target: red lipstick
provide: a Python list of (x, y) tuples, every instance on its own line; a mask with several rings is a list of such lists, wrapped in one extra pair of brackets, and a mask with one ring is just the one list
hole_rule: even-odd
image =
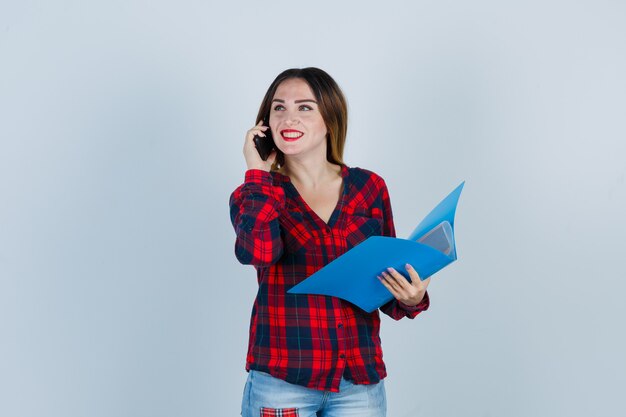
[(286, 141), (295, 141), (301, 138), (304, 134), (303, 132), (297, 130), (291, 129), (285, 129), (280, 131), (281, 135), (282, 138)]

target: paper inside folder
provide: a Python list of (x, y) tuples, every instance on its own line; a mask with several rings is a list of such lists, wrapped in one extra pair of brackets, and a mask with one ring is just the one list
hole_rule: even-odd
[(417, 240), (418, 242), (431, 247), (449, 256), (452, 251), (454, 239), (453, 238), (453, 233), (451, 225), (448, 221), (443, 221)]

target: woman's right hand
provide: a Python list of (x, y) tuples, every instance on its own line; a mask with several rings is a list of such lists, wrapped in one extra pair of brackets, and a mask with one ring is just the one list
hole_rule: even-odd
[(263, 161), (256, 147), (253, 139), (256, 134), (262, 137), (266, 136), (264, 132), (270, 127), (268, 126), (263, 126), (263, 121), (258, 121), (260, 122), (247, 132), (243, 149), (244, 155), (248, 169), (260, 169), (269, 172), (276, 157), (276, 150), (273, 150), (266, 161)]

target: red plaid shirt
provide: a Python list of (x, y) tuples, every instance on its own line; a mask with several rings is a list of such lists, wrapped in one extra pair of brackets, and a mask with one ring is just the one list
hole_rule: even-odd
[[(236, 234), (235, 255), (241, 263), (255, 265), (259, 287), (252, 311), (246, 368), (265, 372), (291, 383), (315, 389), (337, 392), (342, 375), (357, 384), (374, 384), (386, 376), (379, 334), (380, 319), (377, 311), (367, 313), (349, 302), (331, 296), (299, 294), (287, 294), (288, 290), (372, 234), (396, 237), (388, 191), (383, 179), (373, 172), (359, 168), (350, 168), (342, 165), (343, 184), (342, 195), (327, 224), (306, 204), (288, 177), (278, 173), (252, 169), (245, 172), (245, 181), (230, 196), (230, 215)], [(410, 307), (393, 300), (381, 307), (381, 311), (397, 320), (403, 317), (412, 318), (429, 307), (429, 299), (427, 294), (418, 306)]]

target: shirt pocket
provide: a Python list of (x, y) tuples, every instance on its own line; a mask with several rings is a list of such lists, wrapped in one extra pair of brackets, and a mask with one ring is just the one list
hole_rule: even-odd
[(347, 245), (349, 250), (371, 236), (378, 236), (382, 235), (383, 225), (383, 219), (380, 217), (373, 216), (369, 210), (365, 209), (356, 209), (348, 218), (344, 232)]
[(313, 245), (311, 230), (305, 219), (304, 213), (297, 211), (289, 211), (281, 220), (284, 243), (284, 252), (292, 254), (304, 253)]

